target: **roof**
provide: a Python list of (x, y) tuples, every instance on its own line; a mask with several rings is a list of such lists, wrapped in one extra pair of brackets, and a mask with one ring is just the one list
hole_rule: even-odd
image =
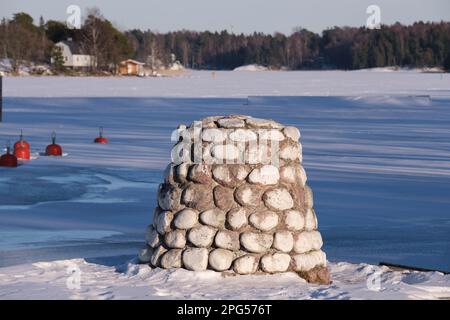
[(70, 40), (68, 41), (61, 41), (57, 43), (62, 43), (68, 46), (72, 54), (85, 54), (82, 49), (80, 45), (76, 42)]
[(119, 63), (121, 64), (125, 64), (130, 63), (139, 65), (143, 65), (146, 63), (141, 62), (131, 59), (126, 59), (128, 60), (124, 60)]

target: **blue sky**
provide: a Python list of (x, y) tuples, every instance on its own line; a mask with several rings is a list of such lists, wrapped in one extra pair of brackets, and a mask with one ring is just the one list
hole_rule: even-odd
[(340, 1), (326, 0), (228, 0), (224, 1), (212, 0), (129, 0), (125, 1), (91, 0), (16, 0), (12, 1), (0, 0), (0, 15), (10, 17), (13, 13), (23, 11), (29, 13), (37, 20), (41, 14), (46, 19), (66, 20), (66, 8), (72, 4), (78, 5), (84, 13), (86, 8), (95, 6), (99, 8), (105, 16), (121, 29), (139, 28), (156, 30), (162, 32), (184, 29), (197, 30), (209, 30), (213, 31), (226, 29), (230, 31), (249, 33), (255, 31), (260, 31), (268, 33), (279, 32), (290, 33), (294, 27), (300, 26), (316, 32), (337, 25), (361, 26), (365, 24), (367, 18), (366, 9), (368, 5), (375, 4), (381, 8), (381, 23), (391, 24), (397, 21), (408, 24), (418, 20), (429, 21), (450, 21), (450, 0), (344, 0)]

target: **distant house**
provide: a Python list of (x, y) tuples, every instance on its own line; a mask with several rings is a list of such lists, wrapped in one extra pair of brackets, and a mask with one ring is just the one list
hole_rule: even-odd
[[(62, 54), (64, 62), (64, 66), (67, 67), (76, 69), (77, 68), (90, 68), (95, 60), (93, 56), (85, 54), (80, 46), (75, 42), (70, 39), (66, 41), (61, 41), (55, 44), (55, 46), (60, 47)], [(53, 63), (53, 58), (51, 62)]]
[(119, 66), (118, 70), (120, 75), (129, 75), (140, 76), (144, 74), (144, 63), (132, 59), (129, 59), (119, 62)]

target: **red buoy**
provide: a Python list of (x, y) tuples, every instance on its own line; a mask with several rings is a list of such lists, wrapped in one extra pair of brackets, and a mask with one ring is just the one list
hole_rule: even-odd
[(17, 167), (18, 165), (18, 161), (17, 157), (10, 153), (10, 149), (9, 144), (6, 149), (7, 149), (6, 154), (2, 155), (0, 158), (0, 166), (5, 167)]
[(107, 138), (103, 137), (103, 127), (100, 127), (99, 130), (99, 137), (97, 137), (94, 141), (94, 143), (107, 144), (109, 143), (107, 142), (109, 142)]
[(26, 141), (23, 138), (23, 131), (21, 130), (20, 138), (19, 139), (14, 145), (14, 150), (18, 148), (27, 148), (29, 151), (30, 147), (30, 144)]
[(46, 148), (46, 155), (49, 156), (62, 156), (63, 152), (62, 153), (62, 148), (60, 145), (56, 144), (56, 134), (54, 131), (52, 134), (52, 144), (48, 145)]
[(23, 139), (23, 133), (21, 129), (21, 133), (20, 138), (14, 145), (14, 151), (13, 153), (18, 159), (23, 160), (30, 160), (30, 146), (28, 142), (24, 140)]

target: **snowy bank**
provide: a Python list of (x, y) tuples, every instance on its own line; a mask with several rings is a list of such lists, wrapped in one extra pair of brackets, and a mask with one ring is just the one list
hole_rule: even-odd
[(106, 258), (88, 260), (80, 259), (64, 260), (21, 265), (12, 267), (0, 268), (0, 299), (295, 299), (450, 299), (450, 276), (435, 272), (401, 272), (365, 264), (329, 263), (333, 280), (332, 285), (322, 286), (308, 284), (294, 273), (286, 273), (274, 275), (262, 275), (234, 276), (212, 271), (193, 272), (182, 269), (152, 269), (146, 265), (136, 265), (133, 260), (125, 264), (112, 265), (112, 260)]
[(258, 71), (266, 71), (270, 70), (266, 67), (260, 65), (254, 64), (249, 64), (251, 65), (246, 65), (235, 68), (233, 71), (249, 71), (253, 72)]

